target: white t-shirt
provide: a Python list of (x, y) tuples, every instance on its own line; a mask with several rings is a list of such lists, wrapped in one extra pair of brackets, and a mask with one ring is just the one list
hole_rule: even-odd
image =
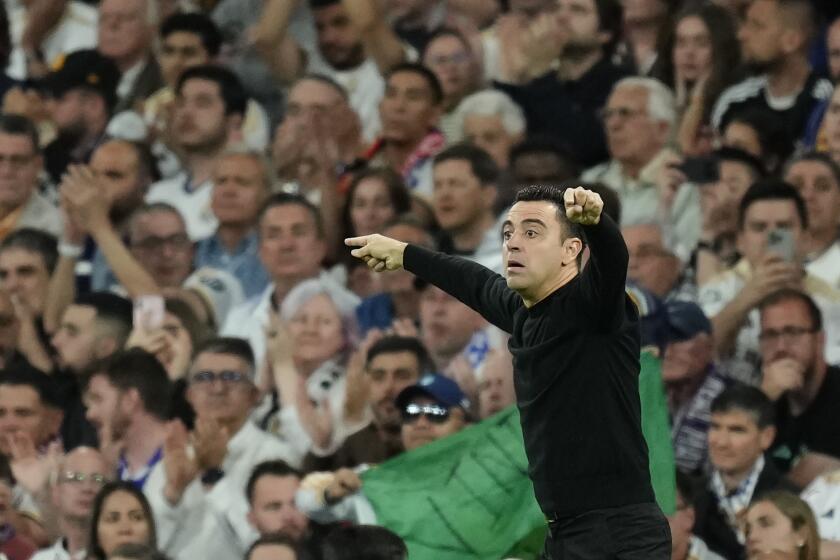
[(806, 264), (806, 269), (808, 273), (822, 280), (831, 286), (836, 289), (840, 289), (840, 241), (836, 241), (828, 249)]
[[(98, 12), (94, 7), (77, 1), (70, 1), (67, 5), (63, 15), (57, 24), (41, 43), (41, 49), (46, 63), (49, 67), (59, 57), (77, 50), (97, 48), (97, 38)], [(10, 12), (10, 33), (13, 46), (7, 69), (8, 75), (16, 79), (23, 80), (27, 78), (25, 54), (20, 47), (21, 40), (26, 23), (26, 10), (20, 5)]]
[(213, 235), (219, 225), (211, 207), (213, 185), (212, 181), (206, 181), (196, 186), (192, 185), (187, 174), (183, 172), (170, 179), (157, 182), (151, 186), (146, 197), (146, 203), (163, 202), (176, 208), (185, 220), (188, 234), (191, 240), (196, 241)]
[(802, 499), (809, 504), (817, 521), (821, 539), (827, 540), (840, 541), (840, 470), (819, 477), (810, 484), (801, 494)]

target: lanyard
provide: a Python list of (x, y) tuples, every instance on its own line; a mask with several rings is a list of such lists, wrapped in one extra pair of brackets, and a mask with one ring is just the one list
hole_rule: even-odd
[(120, 456), (118, 468), (118, 478), (123, 481), (128, 481), (139, 490), (142, 490), (153, 468), (162, 458), (163, 450), (161, 446), (150, 459), (142, 471), (142, 476), (134, 478), (130, 478), (128, 472), (128, 465), (123, 454)]

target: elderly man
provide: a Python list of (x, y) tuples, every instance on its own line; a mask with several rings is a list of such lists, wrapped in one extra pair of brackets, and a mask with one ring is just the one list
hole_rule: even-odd
[(695, 301), (697, 297), (697, 289), (692, 277), (688, 274), (682, 261), (676, 254), (672, 243), (660, 224), (652, 222), (622, 226), (622, 233), (629, 252), (628, 280), (635, 282), (658, 297), (665, 300), (680, 300)]
[(676, 116), (674, 97), (664, 84), (649, 78), (626, 78), (615, 84), (603, 113), (611, 161), (585, 171), (582, 176), (585, 181), (603, 183), (615, 190), (620, 197), (623, 223), (639, 223), (656, 220), (661, 222), (672, 231), (682, 246), (694, 247), (700, 231), (699, 195), (695, 187), (685, 184), (670, 192), (656, 186), (657, 177), (670, 158), (670, 152), (665, 149), (671, 135)]
[(465, 140), (485, 150), (494, 160), (501, 170), (508, 168), (511, 149), (524, 139), (526, 126), (525, 116), (521, 108), (504, 93), (496, 90), (486, 89), (465, 97), (458, 108), (459, 126), (458, 135)]

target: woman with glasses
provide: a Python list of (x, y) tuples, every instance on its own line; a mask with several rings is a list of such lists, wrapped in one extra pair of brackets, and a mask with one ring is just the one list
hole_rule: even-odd
[(155, 524), (149, 504), (142, 492), (138, 490), (129, 482), (116, 481), (108, 483), (102, 488), (94, 501), (90, 533), (89, 556), (90, 560), (106, 560), (119, 546), (129, 543), (137, 543), (155, 546), (156, 542)]

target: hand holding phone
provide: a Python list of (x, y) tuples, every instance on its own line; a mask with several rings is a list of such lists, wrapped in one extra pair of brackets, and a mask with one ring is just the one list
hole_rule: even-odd
[(165, 305), (164, 298), (159, 295), (143, 295), (134, 299), (133, 304), (133, 325), (135, 329), (142, 329), (148, 331), (156, 330), (163, 326), (165, 311)]

